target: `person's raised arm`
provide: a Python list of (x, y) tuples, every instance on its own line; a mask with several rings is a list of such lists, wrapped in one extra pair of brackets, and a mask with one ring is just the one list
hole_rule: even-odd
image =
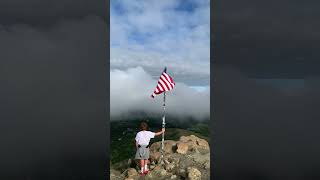
[(164, 133), (165, 132), (165, 128), (162, 128), (162, 130), (158, 132), (155, 133), (155, 136), (158, 136)]

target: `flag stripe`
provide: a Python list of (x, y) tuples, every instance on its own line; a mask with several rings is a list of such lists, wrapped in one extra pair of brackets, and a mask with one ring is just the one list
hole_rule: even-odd
[(167, 78), (167, 80), (171, 83), (173, 83), (172, 79), (165, 73), (162, 74)]
[(164, 79), (169, 86), (169, 88), (170, 90), (174, 88), (173, 87), (171, 83), (167, 78), (167, 77), (163, 75), (160, 77), (164, 78)]
[(163, 92), (166, 91), (164, 84), (161, 82), (160, 81), (159, 79), (158, 84), (162, 89), (161, 91)]
[(159, 91), (164, 91), (164, 90), (159, 83), (157, 86), (157, 89), (161, 90)]
[(165, 85), (168, 90), (170, 90), (171, 87), (169, 82), (163, 77), (165, 76), (161, 76), (160, 78), (161, 80)]
[(156, 88), (151, 96), (153, 98), (157, 95), (158, 95), (166, 91), (172, 90), (174, 88), (175, 84), (175, 83), (172, 78), (173, 77), (170, 77), (164, 70), (161, 75), (158, 81), (158, 83), (156, 87)]
[(159, 79), (160, 85), (165, 89), (163, 90), (168, 91), (170, 89), (168, 89), (166, 84), (163, 82), (161, 78)]
[(171, 83), (175, 85), (175, 81), (174, 83), (173, 80), (168, 74), (164, 73), (170, 80)]

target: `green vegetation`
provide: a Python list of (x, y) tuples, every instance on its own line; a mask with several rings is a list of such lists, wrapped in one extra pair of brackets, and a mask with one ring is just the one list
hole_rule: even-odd
[[(136, 149), (135, 148), (135, 143), (134, 139), (136, 134), (139, 130), (138, 131), (138, 127), (141, 121), (137, 119), (132, 120), (114, 121), (111, 122), (111, 164), (117, 163), (126, 159), (133, 158), (135, 154)], [(204, 139), (209, 140), (209, 132), (208, 121), (200, 123), (192, 120), (186, 122), (172, 120), (167, 122), (166, 127), (165, 140), (178, 140), (182, 136), (187, 136), (192, 134)], [(161, 120), (156, 120), (149, 117), (149, 121), (147, 121), (151, 131), (157, 131), (161, 129)], [(161, 136), (152, 139), (150, 143), (161, 141)]]
[(188, 129), (191, 131), (199, 134), (202, 136), (207, 137), (211, 136), (210, 135), (209, 128), (208, 129), (208, 124), (203, 123), (199, 123), (195, 125)]

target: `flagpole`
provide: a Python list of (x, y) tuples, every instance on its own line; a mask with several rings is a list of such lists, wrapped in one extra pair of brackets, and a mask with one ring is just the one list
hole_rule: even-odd
[[(166, 92), (164, 92), (163, 101), (163, 113), (162, 124), (162, 128), (165, 128), (165, 108), (166, 96)], [(164, 164), (163, 160), (164, 162), (163, 156), (164, 158), (164, 131), (162, 134), (161, 150), (161, 164)], [(166, 68), (165, 66), (164, 72), (166, 72)]]
[[(164, 92), (163, 103), (163, 113), (162, 124), (162, 128), (165, 128), (165, 104), (166, 96), (166, 92)], [(163, 156), (164, 152), (163, 153), (164, 149), (164, 131), (162, 134), (161, 152), (161, 164), (163, 164), (163, 160), (164, 160), (163, 158), (164, 154)]]

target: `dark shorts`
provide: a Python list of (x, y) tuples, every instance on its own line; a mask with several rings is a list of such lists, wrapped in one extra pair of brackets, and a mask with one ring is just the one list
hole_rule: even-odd
[(135, 159), (149, 159), (149, 153), (150, 155), (149, 147), (146, 146), (148, 145), (139, 145), (141, 146), (137, 148), (137, 153), (136, 151)]

